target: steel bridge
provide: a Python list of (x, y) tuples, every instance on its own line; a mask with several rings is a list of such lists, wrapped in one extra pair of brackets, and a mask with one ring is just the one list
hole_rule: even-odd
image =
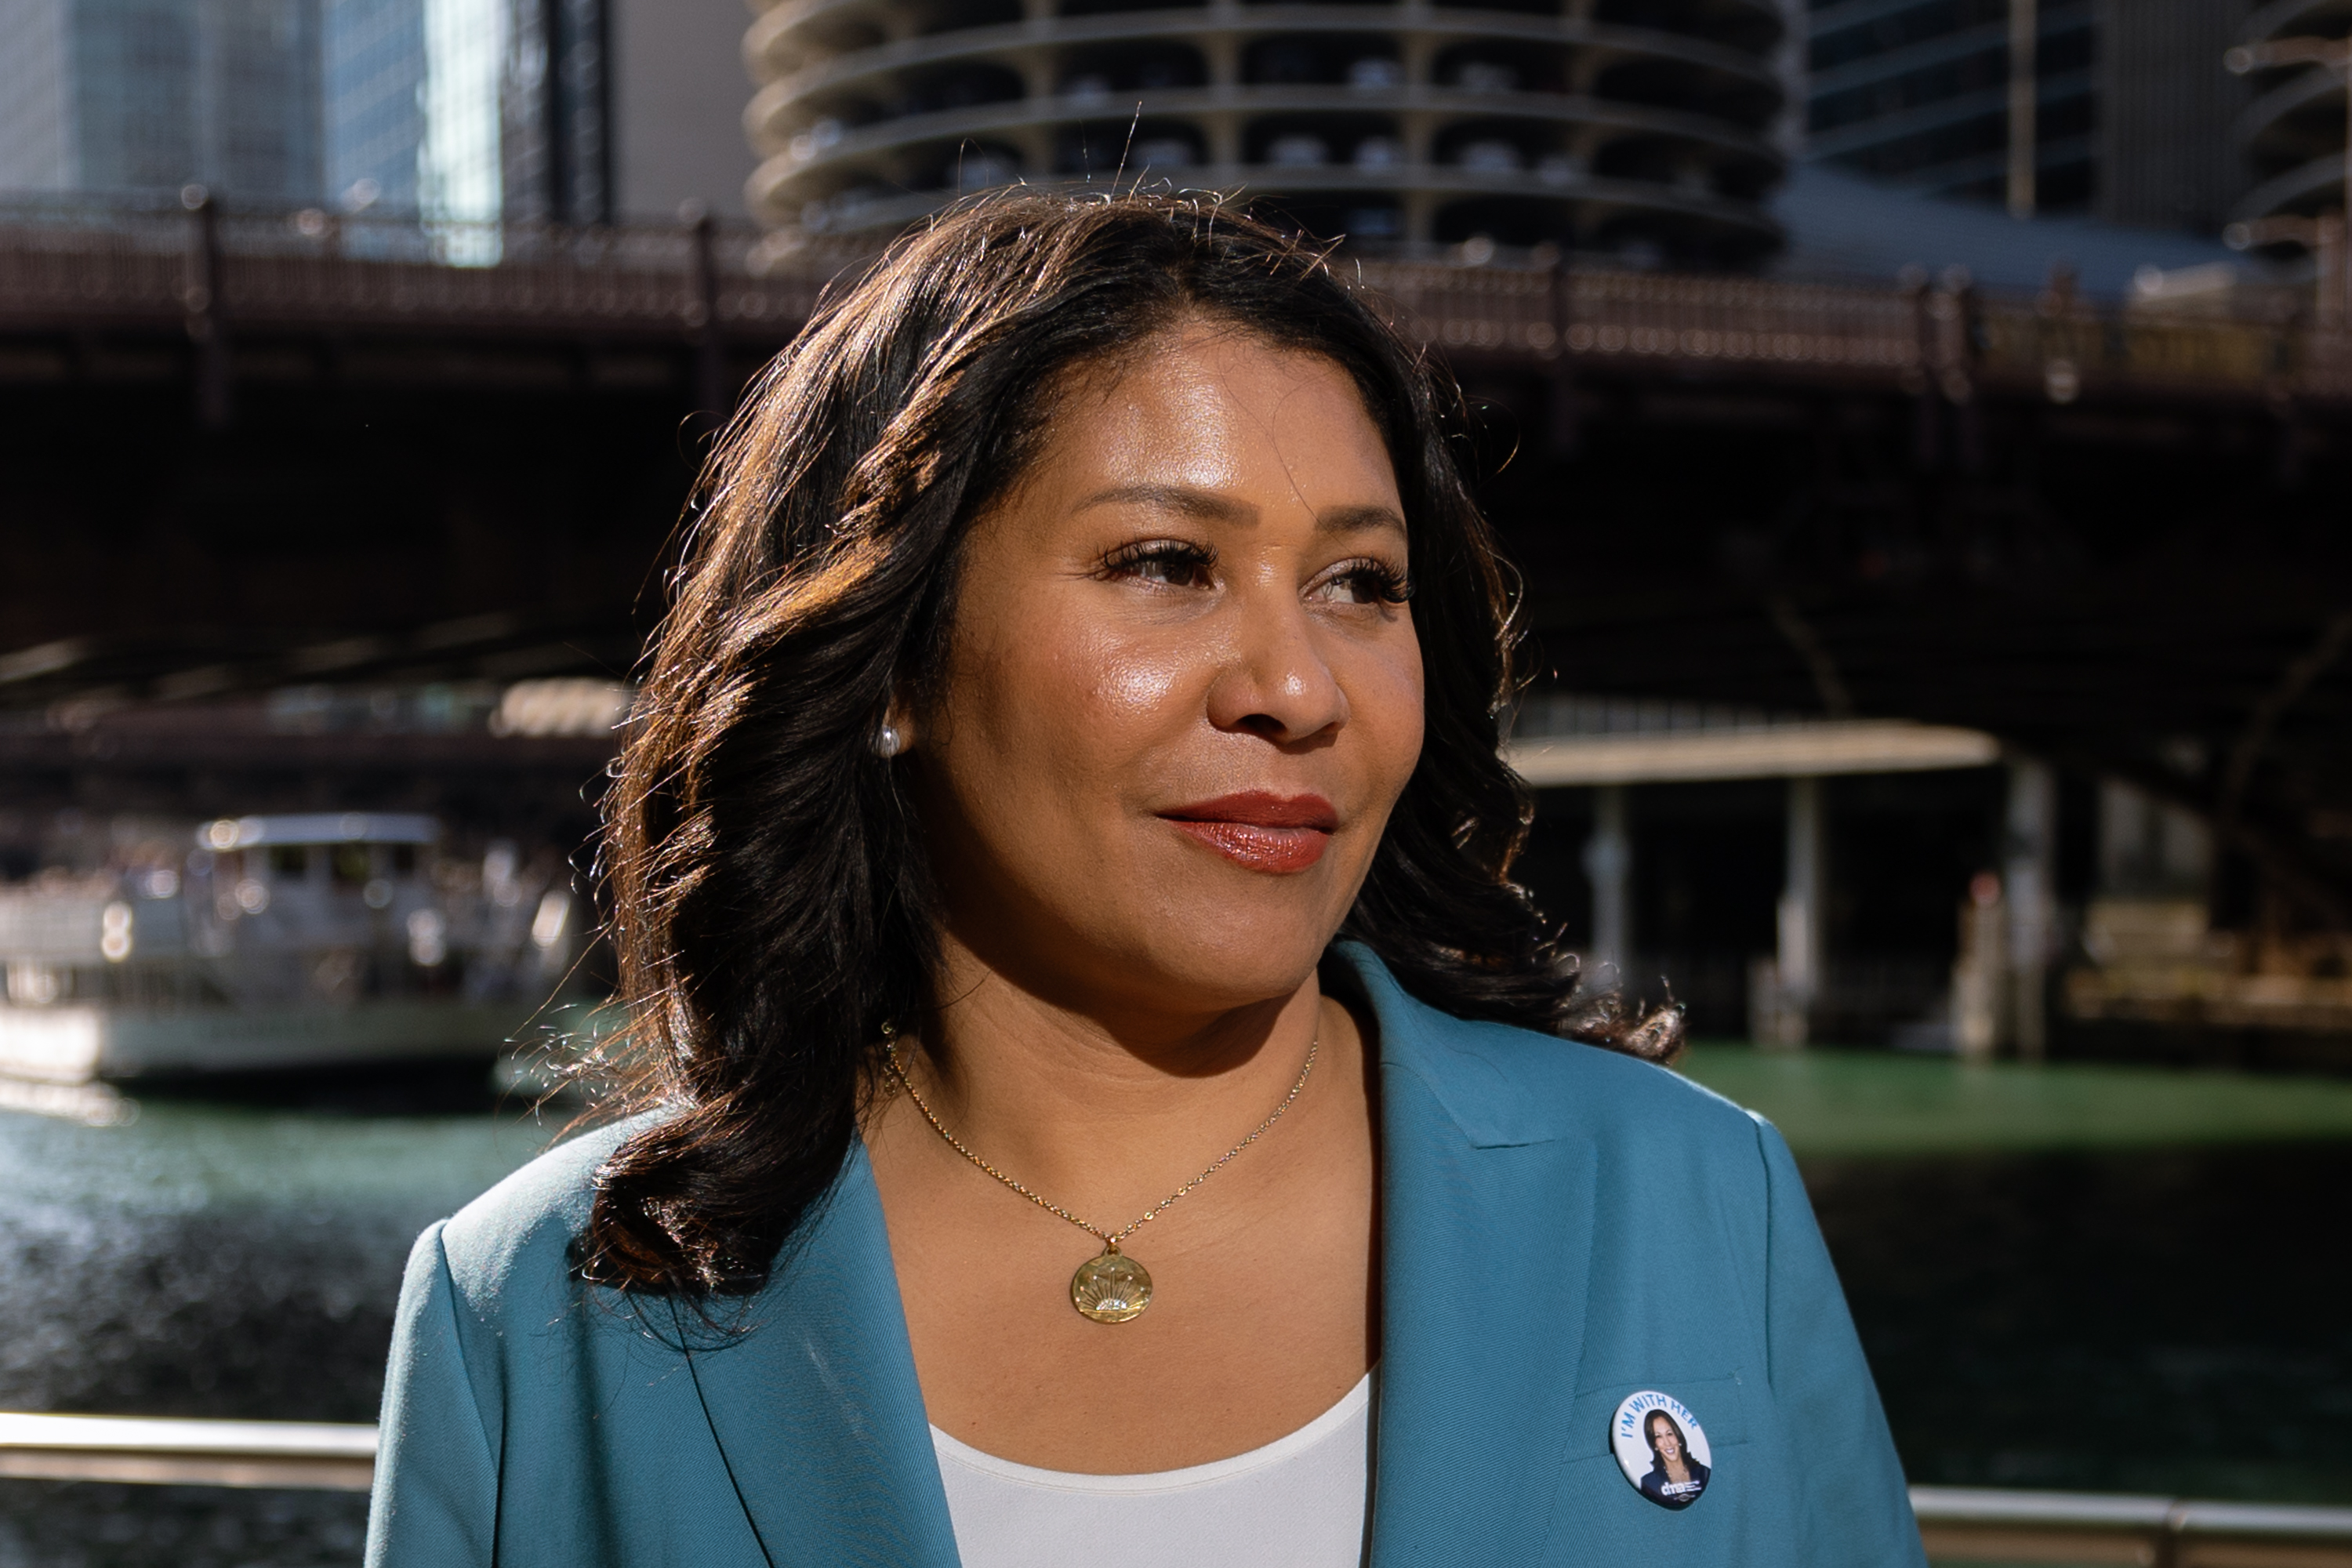
[[(649, 379), (647, 351), (693, 356), (713, 403), (740, 385), (728, 366), (788, 342), (829, 282), (869, 254), (843, 244), (791, 247), (701, 221), (672, 227), (570, 229), (352, 219), (318, 212), (230, 217), (204, 199), (184, 213), (0, 210), (0, 374), (20, 384), (101, 379), (122, 365), (108, 351), (184, 337), (179, 365), (210, 425), (228, 423), (238, 382), (340, 378), (464, 379), (463, 344), (573, 348), (579, 378)], [(1787, 385), (1937, 396), (1963, 406), (1977, 394), (2045, 398), (2058, 405), (2120, 400), (2341, 406), (2352, 404), (2352, 334), (2311, 330), (2304, 322), (2122, 310), (2070, 298), (1988, 299), (1958, 281), (1814, 282), (1591, 268), (1474, 243), (1423, 249), (1427, 259), (1367, 258), (1347, 264), (1412, 333), (1454, 360), (1613, 372), (1635, 368), (1678, 378), (1760, 377)]]
[[(2127, 778), (2207, 815), (2313, 919), (2352, 925), (2352, 338), (2294, 317), (2157, 314), (2050, 292), (2008, 298), (1945, 279), (1807, 280), (1632, 271), (1475, 243), (1340, 258), (1459, 377), (1478, 414), (1486, 496), (1523, 570), (1538, 677), (1570, 689), (1964, 724), (2084, 771)], [(625, 674), (658, 607), (660, 565), (709, 430), (860, 251), (785, 245), (707, 223), (619, 229), (475, 228), (296, 214), (235, 214), (204, 202), (146, 210), (14, 207), (0, 218), (0, 765), (49, 791), (116, 758), (163, 757), (169, 712), (308, 682), (500, 680), (541, 674)]]

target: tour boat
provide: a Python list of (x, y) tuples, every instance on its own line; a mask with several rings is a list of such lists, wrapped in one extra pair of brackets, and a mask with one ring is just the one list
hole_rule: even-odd
[(77, 1085), (177, 1076), (499, 1054), (564, 985), (582, 944), (569, 868), (551, 853), (526, 859), (510, 842), (493, 842), (477, 860), (446, 853), (439, 823), (419, 815), (331, 813), (250, 816), (209, 822), (174, 839), (150, 837), (97, 872), (52, 871), (0, 890), (0, 963), (5, 965), (5, 1002), (0, 1004), (0, 1075), (22, 1084)]

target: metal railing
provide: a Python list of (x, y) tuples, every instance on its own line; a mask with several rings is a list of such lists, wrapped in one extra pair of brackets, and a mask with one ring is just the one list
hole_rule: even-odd
[(0, 1413), (0, 1478), (365, 1491), (372, 1484), (378, 1438), (375, 1426)]
[[(806, 318), (826, 283), (872, 253), (865, 243), (791, 238), (709, 224), (572, 228), (296, 213), (229, 215), (199, 198), (179, 208), (0, 205), (0, 331), (182, 325), (201, 344), (224, 329), (417, 330), (784, 341)], [(1940, 397), (1958, 406), (1986, 389), (2063, 404), (2110, 394), (2257, 403), (2352, 401), (2352, 332), (2314, 330), (2297, 320), (2107, 306), (2073, 298), (1994, 296), (1966, 286), (1686, 276), (1554, 261), (1457, 247), (1449, 261), (1367, 258), (1353, 266), (1408, 332), (1450, 354), (1518, 362), (1830, 382)]]
[(2342, 1568), (2352, 1563), (2352, 1508), (2192, 1501), (2158, 1497), (1915, 1487), (1911, 1497), (1932, 1562), (2021, 1564), (2136, 1563), (2150, 1568)]
[(164, 319), (265, 325), (697, 334), (713, 322), (738, 331), (782, 338), (806, 320), (824, 284), (856, 257), (840, 247), (773, 264), (773, 248), (758, 232), (701, 221), (671, 226), (569, 226), (334, 216), (318, 209), (270, 214), (224, 213), (199, 194), (184, 211), (156, 205), (91, 208), (18, 203), (0, 205), (0, 323), (16, 326), (130, 323)]
[(2312, 331), (2294, 321), (2107, 307), (2084, 301), (1989, 295), (1967, 286), (1890, 286), (1609, 271), (1365, 261), (1364, 283), (1397, 306), (1402, 327), (1446, 352), (1517, 356), (1855, 383), (1936, 395), (1960, 405), (1983, 389), (2040, 396), (2060, 405), (2107, 393), (2276, 401), (2286, 397), (2338, 403), (2352, 398), (2352, 334)]
[[(1932, 1559), (1991, 1563), (2142, 1563), (2153, 1568), (2352, 1568), (2352, 1508), (2189, 1501), (2169, 1498), (1924, 1487), (1912, 1488), (1911, 1499)], [(372, 1482), (378, 1432), (373, 1426), (0, 1414), (0, 1477), (230, 1487), (366, 1490)]]

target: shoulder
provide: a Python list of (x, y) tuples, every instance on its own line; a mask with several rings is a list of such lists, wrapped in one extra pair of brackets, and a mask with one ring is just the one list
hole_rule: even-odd
[(630, 1136), (660, 1119), (656, 1110), (593, 1130), (546, 1151), (464, 1207), (441, 1226), (441, 1244), (456, 1294), (479, 1315), (491, 1316), (500, 1304), (519, 1296), (532, 1297), (568, 1290), (573, 1242), (584, 1230), (593, 1199), (596, 1172)]
[(1602, 1047), (1505, 1025), (1463, 1020), (1425, 1008), (1428, 1015), (1417, 1066), (1458, 1119), (1504, 1135), (1554, 1136), (1570, 1130), (1607, 1142), (1622, 1133), (1704, 1143), (1724, 1142), (1752, 1151), (1759, 1131), (1753, 1114), (1670, 1068)]
[(1768, 1133), (1754, 1114), (1668, 1068), (1611, 1050), (1507, 1025), (1455, 1018), (1408, 995), (1370, 953), (1356, 949), (1342, 953), (1360, 977), (1381, 1033), (1381, 1058), (1384, 1071), (1406, 1071), (1423, 1085), (1474, 1142), (1485, 1145), (1532, 1143), (1567, 1136), (1583, 1136), (1606, 1149), (1633, 1140), (1652, 1147), (1662, 1142), (1687, 1156), (1719, 1155), (1753, 1167)]

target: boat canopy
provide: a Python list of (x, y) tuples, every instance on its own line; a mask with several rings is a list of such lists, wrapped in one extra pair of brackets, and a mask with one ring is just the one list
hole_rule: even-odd
[(196, 830), (199, 847), (222, 852), (262, 846), (320, 845), (346, 843), (429, 844), (438, 839), (439, 825), (433, 816), (408, 814), (318, 813), (264, 816), (216, 820)]

